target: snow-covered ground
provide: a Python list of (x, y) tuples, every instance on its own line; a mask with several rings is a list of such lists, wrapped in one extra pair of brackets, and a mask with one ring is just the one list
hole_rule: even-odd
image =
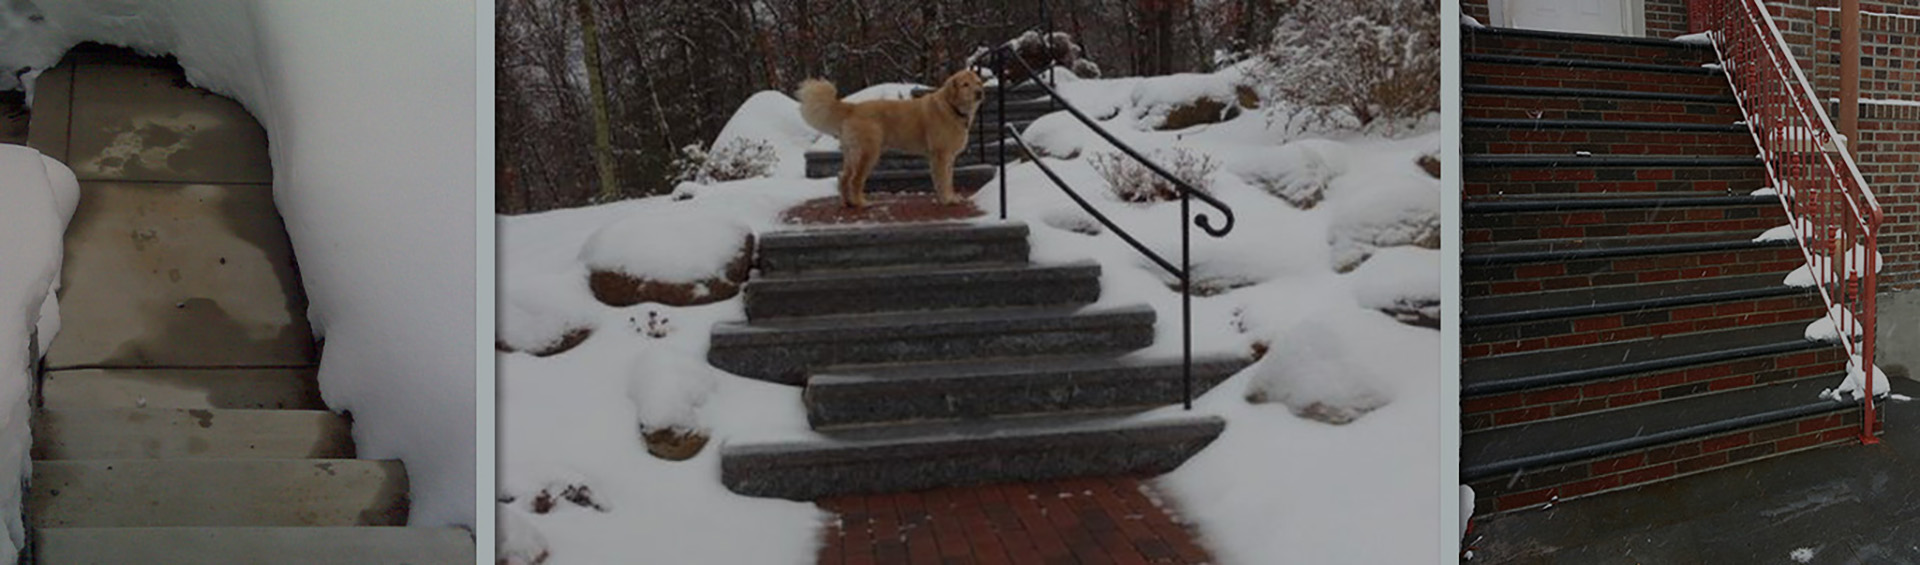
[(25, 84), (80, 41), (94, 41), (176, 56), (192, 83), (237, 99), (268, 131), (276, 200), (299, 262), (315, 335), (326, 339), (318, 380), (330, 408), (352, 412), (359, 457), (404, 459), (410, 476), (414, 525), (474, 524), (475, 501), (476, 153), (475, 4), (421, 0), (335, 0), (324, 2), (249, 0), (74, 0), (0, 3), (0, 89), (15, 87), (12, 69), (32, 69)]
[(0, 203), (0, 240), (7, 243), (0, 246), (0, 478), (0, 523), (4, 523), (7, 535), (0, 545), (0, 554), (11, 560), (26, 539), (21, 519), (22, 483), (30, 474), (29, 392), (34, 382), (31, 355), (44, 352), (59, 328), (58, 306), (55, 297), (61, 264), (63, 232), (77, 205), (79, 192), (73, 173), (62, 164), (27, 147), (0, 144)]
[[(1298, 132), (1286, 126), (1292, 110), (1272, 103), (1224, 122), (1171, 131), (1154, 129), (1170, 108), (1201, 95), (1231, 93), (1238, 70), (1207, 75), (1062, 81), (1062, 93), (1134, 147), (1165, 159), (1175, 147), (1205, 156), (1219, 166), (1207, 179), (1211, 193), (1233, 207), (1238, 222), (1223, 240), (1193, 232), (1195, 281), (1218, 292), (1193, 299), (1197, 352), (1268, 350), (1266, 358), (1198, 399), (1194, 410), (1227, 418), (1224, 436), (1160, 484), (1220, 558), (1229, 563), (1301, 562), (1409, 563), (1430, 561), (1439, 520), (1439, 333), (1398, 322), (1379, 308), (1433, 315), (1438, 307), (1438, 214), (1441, 185), (1415, 162), (1439, 149), (1437, 117), (1397, 136)], [(690, 233), (773, 229), (783, 207), (833, 193), (832, 179), (802, 180), (797, 163), (781, 162), (774, 178), (680, 187), (676, 195), (501, 219), (500, 341), (514, 350), (541, 350), (580, 328), (594, 333), (578, 348), (549, 357), (502, 351), (500, 368), (502, 556), (550, 554), (556, 564), (649, 560), (679, 563), (799, 563), (811, 561), (825, 516), (809, 504), (734, 496), (719, 483), (718, 445), (735, 441), (809, 437), (798, 389), (731, 376), (703, 363), (711, 324), (744, 317), (738, 298), (692, 307), (600, 305), (586, 284), (588, 264), (683, 282), (713, 275), (731, 246), (693, 246)], [(1180, 296), (1168, 287), (1173, 279), (1094, 221), (1049, 183), (1034, 164), (1008, 167), (1010, 214), (1032, 226), (1032, 256), (1042, 264), (1093, 258), (1103, 264), (1103, 304), (1147, 303), (1159, 311), (1158, 341), (1141, 355), (1178, 355)], [(1063, 112), (1041, 118), (1026, 132), (1051, 167), (1104, 213), (1162, 255), (1178, 262), (1178, 204), (1130, 204), (1115, 197), (1089, 161), (1112, 148)], [(793, 127), (792, 100), (778, 93), (761, 93), (745, 104), (716, 145), (733, 136), (762, 136), (783, 160), (835, 144)], [(670, 463), (647, 454), (639, 430), (668, 426), (705, 430), (713, 441), (691, 460)], [(997, 190), (982, 190), (973, 199), (985, 211), (999, 208)], [(603, 248), (609, 241), (632, 247), (624, 253)], [(605, 234), (645, 232), (649, 237), (614, 238)], [(1177, 413), (1176, 405), (1147, 416)]]

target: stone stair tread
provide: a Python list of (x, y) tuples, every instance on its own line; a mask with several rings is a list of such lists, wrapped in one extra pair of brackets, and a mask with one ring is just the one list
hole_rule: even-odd
[[(1182, 359), (1175, 357), (1148, 358), (1132, 356), (1086, 355), (1015, 359), (993, 359), (938, 363), (912, 363), (827, 367), (814, 372), (805, 384), (809, 420), (817, 430), (863, 426), (895, 426), (910, 422), (955, 421), (1047, 414), (1082, 414), (1145, 409), (1180, 402), (1186, 389)], [(1190, 391), (1196, 398), (1251, 364), (1251, 360), (1239, 355), (1215, 354), (1195, 357)]]
[(1668, 307), (1680, 305), (1811, 293), (1813, 289), (1793, 287), (1782, 284), (1785, 275), (1778, 273), (1759, 274), (1683, 280), (1655, 283), (1593, 287), (1556, 291), (1467, 298), (1463, 300), (1461, 323), (1466, 326), (1494, 324), (1568, 316)]
[(1651, 122), (1612, 120), (1499, 118), (1462, 118), (1462, 128), (1560, 130), (1627, 130), (1644, 131), (1742, 133), (1750, 131), (1746, 125), (1731, 123), (1720, 124), (1673, 122)]
[(1804, 339), (1804, 329), (1812, 320), (1759, 326), (1751, 326), (1679, 335), (1528, 352), (1464, 360), (1461, 367), (1462, 396), (1492, 394), (1697, 364), (1719, 360), (1822, 348), (1831, 345)]
[(743, 323), (736, 321), (716, 323), (713, 327), (713, 342), (716, 347), (748, 342), (789, 341), (784, 336), (823, 333), (838, 335), (876, 333), (895, 337), (906, 333), (986, 331), (1005, 323), (1030, 323), (1050, 325), (1073, 325), (1087, 321), (1107, 319), (1151, 323), (1155, 314), (1150, 306), (1136, 304), (1123, 306), (1091, 307), (1080, 306), (1000, 308), (926, 312), (884, 313), (763, 320)]
[(1462, 214), (1493, 214), (1515, 212), (1595, 210), (1610, 210), (1646, 208), (1727, 206), (1742, 206), (1776, 204), (1780, 201), (1778, 196), (1769, 194), (1751, 195), (1733, 195), (1692, 192), (1674, 193), (1633, 192), (1629, 193), (1546, 194), (1499, 198), (1467, 199), (1462, 203)]
[(1552, 87), (1476, 84), (1462, 85), (1462, 93), (1466, 95), (1492, 95), (1595, 99), (1631, 99), (1715, 104), (1737, 104), (1737, 99), (1730, 94), (1710, 95), (1607, 89)]
[(1722, 69), (1700, 66), (1672, 65), (1566, 58), (1521, 56), (1468, 53), (1462, 55), (1462, 61), (1465, 65), (1474, 63), (1595, 69), (1702, 75), (1723, 75)]
[(830, 288), (853, 285), (901, 284), (952, 277), (969, 278), (1009, 278), (1014, 275), (1029, 273), (1065, 274), (1098, 276), (1100, 271), (1098, 261), (1080, 260), (1062, 264), (1040, 265), (1029, 263), (980, 263), (934, 266), (910, 266), (783, 273), (756, 278), (748, 283), (749, 292), (756, 285), (786, 289), (813, 288)]
[(1751, 231), (1711, 232), (1514, 241), (1470, 244), (1463, 246), (1462, 264), (1491, 264), (1545, 260), (1625, 256), (1651, 254), (1786, 247), (1797, 245), (1793, 240), (1753, 241), (1760, 233)]
[(351, 459), (355, 453), (349, 419), (325, 410), (261, 410), (133, 408), (104, 409), (61, 409), (36, 410), (33, 426), (35, 441), (32, 452), (34, 460), (204, 458), (237, 459)]
[(1140, 409), (1092, 414), (1057, 414), (874, 426), (821, 432), (822, 439), (759, 443), (729, 444), (724, 452), (730, 456), (759, 456), (825, 452), (847, 457), (890, 458), (900, 456), (899, 451), (875, 452), (877, 450), (948, 443), (1003, 439), (1035, 439), (1070, 434), (1121, 432), (1167, 427), (1224, 423), (1218, 416), (1137, 417)]
[(153, 565), (197, 565), (211, 563), (247, 563), (268, 561), (288, 565), (357, 564), (464, 565), (474, 564), (476, 549), (472, 535), (461, 528), (382, 526), (360, 527), (76, 527), (42, 528), (35, 530), (34, 555), (42, 563), (139, 563)]
[[(1180, 357), (1147, 358), (1127, 356), (1083, 355), (1044, 358), (994, 359), (957, 362), (829, 366), (817, 370), (809, 380), (809, 385), (847, 385), (871, 383), (907, 383), (918, 381), (997, 379), (1015, 378), (1041, 372), (1091, 372), (1151, 368), (1177, 368), (1184, 364)], [(1195, 354), (1193, 361), (1196, 373), (1212, 367), (1246, 366), (1250, 361), (1239, 354)]]
[(403, 464), (396, 460), (336, 459), (118, 459), (34, 461), (27, 508), (34, 527), (243, 526), (394, 526), (406, 524), (408, 483)]
[(1610, 44), (1620, 44), (1663, 47), (1679, 50), (1702, 51), (1704, 56), (1712, 56), (1712, 45), (1679, 41), (1669, 38), (1609, 35), (1575, 32), (1489, 26), (1477, 27), (1463, 25), (1463, 35), (1510, 36)]
[(1654, 168), (1701, 167), (1762, 166), (1762, 161), (1756, 157), (1722, 156), (1673, 156), (1635, 155), (1613, 155), (1601, 154), (1586, 156), (1574, 154), (1517, 155), (1513, 154), (1462, 154), (1464, 166), (1493, 168), (1504, 167), (1580, 167), (1643, 167)]
[(1785, 419), (1851, 408), (1858, 404), (1822, 399), (1817, 393), (1836, 384), (1841, 375), (1834, 374), (1701, 395), (1509, 427), (1475, 431), (1462, 436), (1462, 481), (1472, 481), (1518, 470), (1584, 459), (1675, 441), (1756, 426)]
[(325, 409), (315, 378), (316, 367), (288, 369), (86, 369), (51, 371), (46, 374), (41, 393), (45, 406), (52, 408), (132, 408), (136, 407), (198, 409)]
[(758, 235), (758, 245), (761, 250), (775, 250), (793, 248), (874, 245), (967, 239), (1025, 239), (1029, 232), (1027, 224), (1017, 221), (992, 221), (988, 222), (933, 222), (904, 225), (849, 227), (829, 227), (769, 232)]

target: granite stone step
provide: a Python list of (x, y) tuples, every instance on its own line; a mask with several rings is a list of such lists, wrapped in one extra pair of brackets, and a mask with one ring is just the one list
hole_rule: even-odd
[(800, 275), (756, 278), (745, 286), (744, 305), (749, 319), (904, 311), (1084, 304), (1096, 301), (1100, 294), (1100, 265), (1092, 260), (1061, 265), (1043, 266), (1011, 264), (995, 264), (932, 268), (818, 272)]
[[(821, 370), (808, 379), (805, 397), (810, 421), (815, 428), (921, 420), (968, 419), (1010, 415), (1140, 409), (1179, 403), (1183, 400), (1183, 361), (1178, 357), (1150, 359), (1103, 357), (1065, 357), (1033, 360), (1000, 360), (938, 364), (885, 365), (862, 367), (834, 367)], [(1242, 356), (1196, 356), (1193, 367), (1193, 394), (1195, 398), (1252, 363)]]
[(714, 327), (707, 361), (717, 367), (742, 376), (786, 384), (802, 385), (810, 370), (831, 365), (949, 361), (1085, 354), (1116, 354), (1147, 346), (1154, 338), (1155, 312), (1148, 306), (1138, 305), (1118, 307), (1055, 307), (970, 310), (817, 317), (717, 323)]
[(1019, 222), (995, 222), (991, 223), (936, 223), (875, 227), (792, 230), (761, 234), (758, 239), (756, 266), (763, 276), (854, 269), (920, 266), (985, 264), (1025, 264), (1028, 260), (1028, 226)]
[(349, 419), (324, 410), (253, 410), (133, 408), (129, 409), (50, 409), (37, 411), (33, 424), (35, 440), (32, 452), (35, 461), (97, 459), (353, 459), (355, 452)]
[(475, 562), (475, 542), (471, 533), (463, 529), (440, 527), (59, 527), (34, 530), (34, 554), (39, 562), (51, 564), (92, 564), (137, 563), (148, 565), (198, 565), (218, 563), (271, 563), (285, 565), (346, 565), (350, 564), (469, 565)]
[(731, 490), (743, 495), (808, 500), (835, 495), (909, 491), (948, 486), (1057, 479), (1070, 477), (1165, 473), (1176, 468), (1218, 436), (1226, 424), (1220, 417), (1184, 415), (1154, 418), (1103, 415), (979, 420), (965, 422), (877, 427), (833, 433), (825, 440), (754, 444), (729, 444), (721, 449), (722, 482)]

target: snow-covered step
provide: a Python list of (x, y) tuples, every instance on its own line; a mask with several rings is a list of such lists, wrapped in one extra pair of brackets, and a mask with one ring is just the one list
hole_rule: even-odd
[(404, 526), (408, 510), (408, 479), (400, 461), (329, 459), (234, 460), (230, 459), (177, 459), (169, 460), (91, 460), (35, 461), (27, 504), (34, 527), (253, 526)]
[(804, 500), (846, 494), (911, 491), (945, 486), (1043, 480), (1072, 477), (1163, 473), (1174, 469), (1215, 439), (1226, 424), (1217, 416), (1182, 415), (1162, 418), (1087, 416), (994, 419), (952, 423), (874, 427), (833, 433), (827, 440), (758, 444), (730, 444), (721, 449), (722, 481), (732, 491), (746, 495)]
[(1088, 260), (1062, 265), (1043, 266), (1011, 264), (994, 264), (918, 269), (833, 271), (754, 279), (745, 286), (745, 310), (749, 319), (902, 311), (1082, 304), (1097, 301), (1101, 291), (1099, 263)]
[(94, 564), (139, 563), (146, 565), (198, 565), (218, 563), (271, 563), (284, 565), (361, 564), (467, 565), (475, 563), (475, 544), (472, 534), (460, 528), (426, 527), (146, 527), (112, 528), (69, 527), (36, 529), (34, 551), (38, 562), (52, 564)]
[(1016, 264), (1028, 262), (1028, 226), (1019, 222), (991, 223), (925, 223), (878, 227), (814, 229), (773, 232), (760, 235), (755, 264), (763, 275), (826, 270), (988, 263)]
[(355, 452), (349, 421), (340, 415), (320, 410), (133, 409), (53, 409), (38, 411), (34, 425), (35, 441), (32, 454), (35, 460), (201, 458), (226, 459), (295, 459), (300, 458), (351, 459)]
[(844, 364), (895, 363), (1109, 353), (1119, 353), (1147, 346), (1154, 338), (1155, 311), (1148, 306), (1136, 305), (1120, 307), (1058, 307), (921, 312), (764, 320), (751, 323), (722, 323), (714, 325), (708, 359), (712, 365), (739, 375), (786, 384), (802, 384), (809, 369)]
[(133, 408), (228, 409), (325, 409), (314, 377), (315, 369), (89, 369), (47, 372), (41, 393), (47, 408)]
[[(1030, 360), (1000, 360), (939, 364), (825, 368), (808, 379), (805, 397), (810, 421), (815, 428), (916, 420), (945, 420), (1024, 414), (1099, 411), (1130, 408), (1148, 408), (1182, 402), (1183, 394), (1183, 361), (1179, 358), (1140, 359), (1107, 357), (1067, 357)], [(1210, 356), (1193, 359), (1193, 395), (1197, 397), (1250, 364), (1251, 360), (1240, 356)]]

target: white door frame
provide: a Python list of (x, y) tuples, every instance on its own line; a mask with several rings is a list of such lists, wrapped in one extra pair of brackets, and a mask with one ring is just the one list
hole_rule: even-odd
[[(1634, 37), (1644, 37), (1646, 33), (1644, 0), (1620, 0), (1624, 5), (1626, 12), (1628, 29), (1627, 34)], [(1489, 0), (1489, 26), (1510, 28), (1514, 26), (1512, 11), (1506, 9), (1508, 2), (1515, 0)], [(1540, 1), (1538, 0), (1518, 0), (1522, 1)]]

